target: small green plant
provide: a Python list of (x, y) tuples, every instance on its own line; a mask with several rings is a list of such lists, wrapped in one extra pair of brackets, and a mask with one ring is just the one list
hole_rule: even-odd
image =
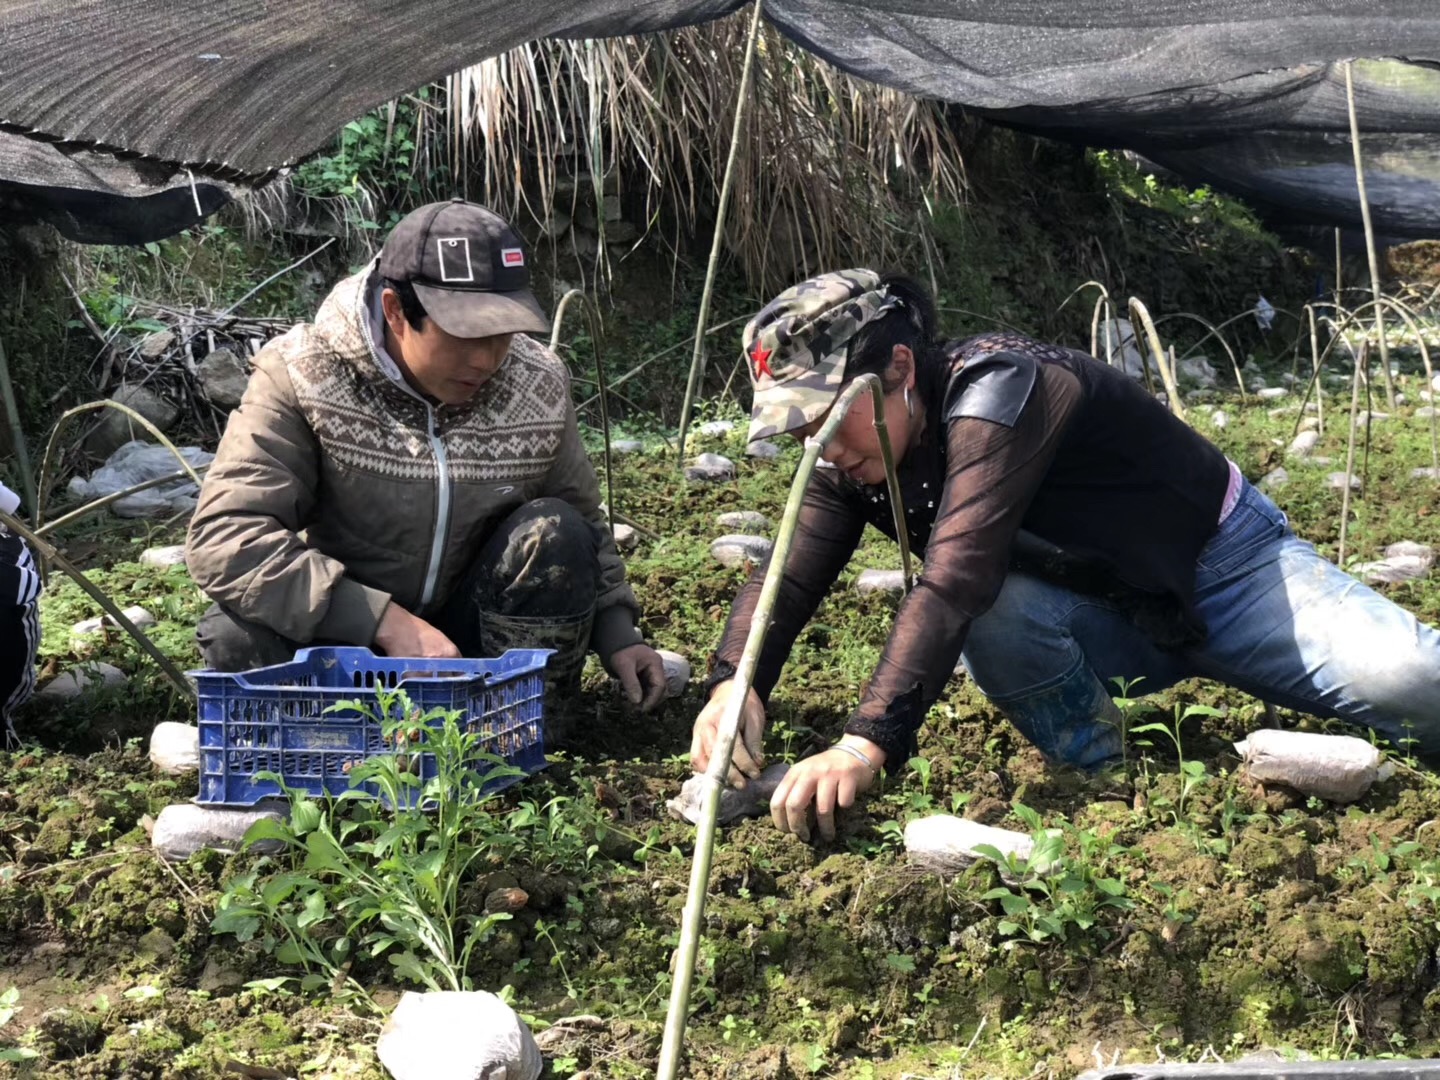
[[(19, 1003), (19, 989), (11, 985), (0, 997), (0, 1028), (6, 1026), (24, 1008)], [(13, 1046), (0, 1048), (0, 1062), (22, 1062), (38, 1056), (36, 1051), (26, 1047)]]
[[(976, 846), (975, 853), (994, 862), (1009, 885), (998, 886), (984, 893), (980, 899), (999, 901), (1003, 914), (996, 927), (1008, 949), (1021, 944), (1042, 944), (1075, 941), (1097, 930), (1101, 915), (1106, 909), (1128, 910), (1134, 907), (1122, 881), (1105, 873), (1109, 860), (1127, 849), (1102, 839), (1090, 830), (1045, 828), (1037, 811), (1017, 803), (1013, 810), (1030, 829), (1033, 847), (1028, 858), (1003, 853), (989, 844)], [(1067, 854), (1067, 831), (1076, 850)]]
[[(487, 808), (486, 783), (518, 771), (480, 749), (480, 735), (459, 724), (460, 713), (435, 710), (420, 715), (403, 691), (377, 690), (377, 701), (345, 703), (377, 720), (394, 752), (369, 758), (351, 769), (351, 783), (376, 785), (382, 800), (371, 800), (355, 787), (338, 797), (317, 800), (291, 790), (289, 821), (261, 820), (246, 833), (247, 847), (263, 840), (279, 841), (284, 853), (264, 860), (226, 885), (211, 929), (248, 941), (258, 936), (279, 960), (306, 968), (303, 990), (347, 987), (363, 996), (365, 990), (349, 975), (354, 958), (386, 957), (399, 977), (434, 990), (465, 990), (471, 985), (467, 969), (472, 954), (510, 914), (477, 912), (462, 891), (476, 862), (492, 850), (491, 839), (504, 829)], [(549, 840), (574, 841), (544, 808), (522, 803), (522, 826), (543, 823)], [(436, 776), (422, 785), (413, 764), (421, 751), (434, 755)]]
[(1193, 717), (1202, 716), (1214, 717), (1223, 715), (1220, 711), (1211, 707), (1197, 704), (1183, 708), (1176, 704), (1173, 723), (1156, 722), (1142, 725), (1131, 729), (1131, 733), (1136, 735), (1156, 732), (1164, 735), (1174, 744), (1181, 781), (1181, 786), (1174, 814), (1176, 824), (1185, 820), (1185, 802), (1188, 797), (1207, 777), (1205, 763), (1200, 760), (1187, 761), (1184, 757), (1181, 730), (1183, 722)]

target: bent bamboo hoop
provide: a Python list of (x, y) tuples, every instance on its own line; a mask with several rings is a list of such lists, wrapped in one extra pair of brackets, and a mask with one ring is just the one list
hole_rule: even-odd
[(657, 1073), (658, 1080), (675, 1080), (679, 1069), (716, 836), (719, 800), (729, 768), (742, 710), (750, 688), (770, 622), (808, 482), (824, 447), (834, 436), (857, 397), (869, 391), (874, 404), (876, 422), (901, 551), (907, 593), (912, 582), (908, 538), (892, 450), (884, 417), (884, 396), (879, 378), (871, 373), (857, 378), (843, 391), (817, 435), (806, 440), (804, 455), (797, 469), (734, 681), (738, 684), (729, 697), (703, 781), (704, 792), (689, 887), (675, 959), (674, 979)]

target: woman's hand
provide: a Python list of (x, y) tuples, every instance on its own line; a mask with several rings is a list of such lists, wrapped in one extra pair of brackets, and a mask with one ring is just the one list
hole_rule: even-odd
[[(790, 769), (771, 799), (772, 820), (782, 832), (791, 832), (807, 842), (810, 838), (809, 810), (813, 800), (820, 835), (827, 841), (835, 839), (835, 808), (851, 808), (857, 796), (870, 789), (885, 759), (884, 751), (874, 743), (860, 736), (843, 736), (840, 745), (801, 761)], [(871, 761), (869, 765), (841, 746), (853, 747)]]
[[(732, 751), (728, 783), (736, 788), (744, 788), (747, 778), (757, 778), (764, 767), (762, 747), (765, 718), (764, 705), (756, 692), (750, 688), (742, 710), (738, 735)], [(725, 706), (735, 689), (734, 680), (728, 680), (716, 685), (709, 700), (695, 721), (692, 736), (691, 758), (692, 770), (697, 773), (706, 772), (718, 734), (720, 722)]]

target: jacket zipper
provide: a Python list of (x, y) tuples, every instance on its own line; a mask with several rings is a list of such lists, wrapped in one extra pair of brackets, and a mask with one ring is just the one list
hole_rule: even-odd
[(435, 531), (420, 605), (423, 611), (433, 599), (444, 549), (450, 514), (451, 489), (446, 450), (437, 430), (434, 409), (426, 402), (429, 441), (435, 458), (437, 473), (437, 506)]

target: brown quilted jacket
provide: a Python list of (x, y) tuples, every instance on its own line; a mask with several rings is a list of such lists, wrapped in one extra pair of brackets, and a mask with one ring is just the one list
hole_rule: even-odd
[(370, 645), (383, 610), (391, 600), (426, 618), (442, 607), (483, 541), (505, 516), (527, 501), (548, 495), (566, 500), (590, 519), (599, 539), (601, 582), (592, 646), (605, 662), (616, 649), (640, 640), (635, 625), (638, 608), (601, 512), (597, 478), (580, 442), (566, 368), (546, 347), (518, 334), (502, 367), (472, 400), (460, 406), (434, 405), (409, 388), (388, 356), (374, 346), (380, 327), (373, 313), (373, 266), (337, 284), (311, 323), (299, 325), (261, 350), (242, 403), (231, 415), (190, 526), (186, 555), (192, 576), (212, 600), (301, 644), (318, 639)]

